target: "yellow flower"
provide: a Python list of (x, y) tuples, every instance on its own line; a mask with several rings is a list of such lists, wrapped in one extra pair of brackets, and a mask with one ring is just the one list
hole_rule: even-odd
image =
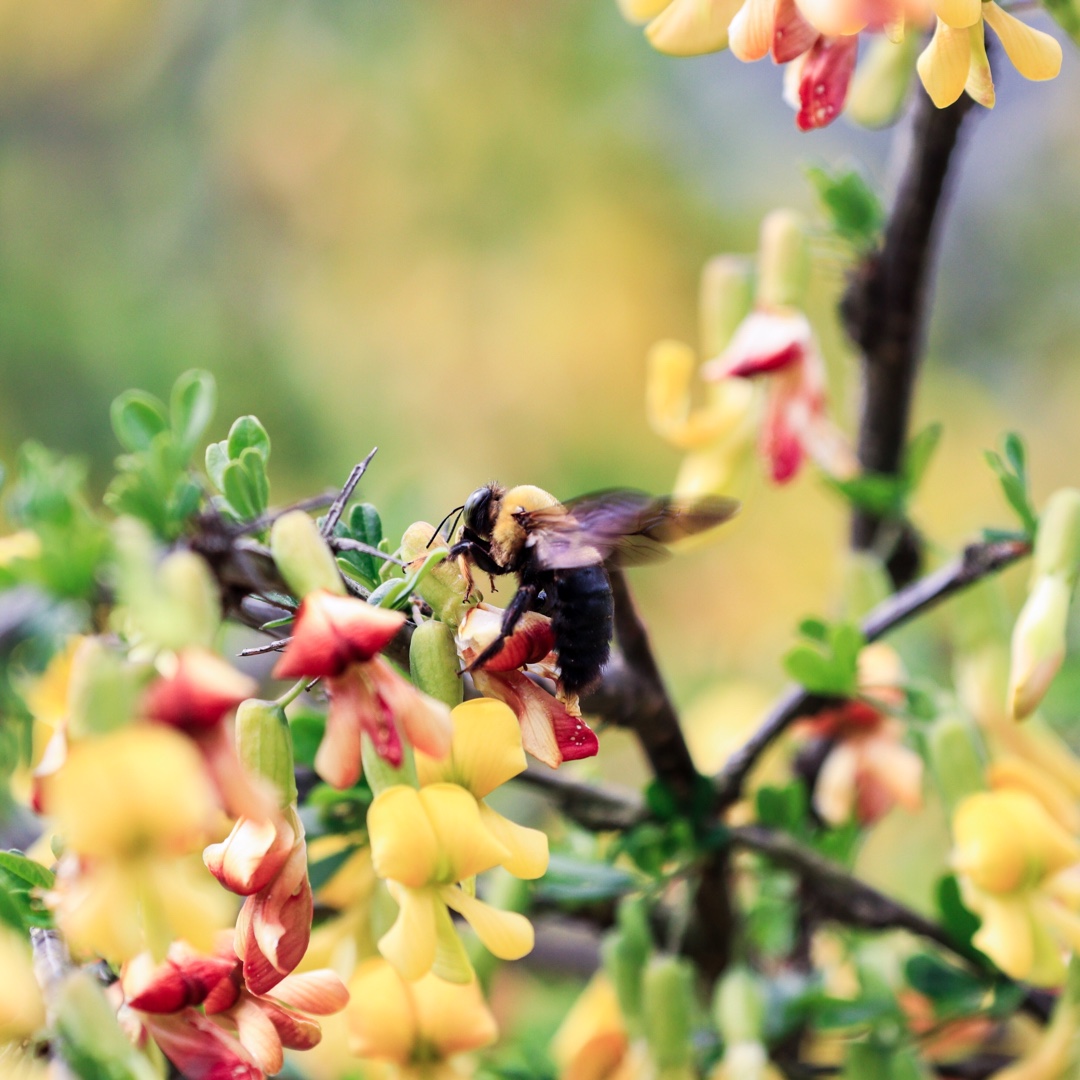
[(939, 5), (937, 25), (933, 38), (918, 60), (917, 69), (927, 92), (937, 107), (943, 108), (953, 103), (966, 90), (973, 99), (990, 109), (995, 104), (995, 92), (984, 40), (984, 23), (988, 23), (998, 36), (1006, 54), (1022, 76), (1033, 81), (1050, 80), (1059, 74), (1062, 58), (1061, 45), (1048, 34), (1032, 29), (991, 1), (975, 3), (950, 0)]
[(548, 863), (548, 839), (543, 832), (516, 824), (494, 810), (483, 801), (488, 794), (525, 770), (527, 766), (519, 724), (512, 710), (502, 702), (482, 697), (453, 708), (451, 715), (453, 730), (450, 752), (444, 759), (436, 759), (420, 752), (416, 755), (417, 772), (422, 786), (440, 783), (456, 784), (472, 793), (478, 804), (481, 821), (497, 841), (508, 849), (510, 856), (500, 864), (514, 876), (525, 879), (535, 879), (545, 874)]
[(1076, 913), (1076, 875), (1080, 857), (1080, 845), (1049, 814), (1042, 803), (1028, 792), (1011, 789), (977, 793), (959, 802), (953, 817), (954, 848), (953, 861), (966, 903), (983, 921), (973, 941), (1009, 975), (1041, 985), (1058, 985), (1064, 977), (1063, 948), (1080, 948), (1080, 917)]
[(7, 1042), (20, 1042), (28, 1038), (45, 1023), (45, 1013), (40, 989), (34, 975), (30, 950), (25, 940), (6, 926), (0, 926), (0, 970), (5, 974), (0, 983), (0, 1045)]
[(434, 783), (419, 791), (402, 785), (387, 788), (374, 799), (367, 816), (374, 868), (400, 906), (396, 922), (379, 941), (379, 950), (406, 979), (415, 980), (432, 970), (456, 981), (468, 981), (472, 973), (450, 921), (448, 907), (462, 915), (490, 951), (502, 959), (518, 959), (531, 951), (534, 939), (532, 925), (522, 915), (493, 909), (460, 886), (475, 875), (509, 860), (513, 853), (485, 827), (476, 798), (466, 789), (450, 783)]
[(449, 1061), (456, 1055), (492, 1044), (497, 1036), (497, 1026), (475, 980), (462, 984), (449, 983), (429, 974), (414, 982), (406, 982), (387, 961), (376, 957), (361, 964), (349, 982), (350, 1002), (346, 1012), (350, 1049), (357, 1056), (396, 1064), (406, 1077), (456, 1075)]
[(602, 970), (594, 976), (569, 1011), (551, 1043), (551, 1056), (559, 1071), (560, 1080), (630, 1080), (646, 1072), (643, 1044), (632, 1045), (613, 984)]
[(209, 948), (215, 932), (230, 923), (234, 908), (196, 857), (218, 818), (212, 788), (199, 754), (188, 738), (164, 726), (136, 724), (102, 736), (88, 737), (73, 744), (62, 767), (43, 780), (44, 811), (53, 816), (66, 847), (51, 900), (64, 934), (76, 952), (96, 952), (118, 962), (148, 947), (159, 957), (174, 938), (183, 937), (199, 947)]

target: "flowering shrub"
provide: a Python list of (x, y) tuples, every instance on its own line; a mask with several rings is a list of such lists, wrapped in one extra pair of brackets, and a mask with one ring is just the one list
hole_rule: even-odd
[[(821, 214), (776, 210), (762, 221), (757, 255), (717, 254), (702, 270), (700, 342), (659, 341), (644, 364), (645, 415), (655, 434), (684, 455), (670, 498), (617, 489), (563, 504), (537, 487), (480, 487), (436, 527), (419, 520), (398, 533), (358, 494), (374, 450), (335, 494), (282, 507), (271, 499), (270, 433), (251, 415), (208, 442), (217, 394), (209, 372), (182, 374), (167, 404), (140, 390), (121, 394), (110, 415), (123, 455), (98, 507), (79, 467), (33, 443), (23, 448), (4, 499), (0, 559), (0, 738), (5, 749), (0, 879), (0, 1069), (4, 1076), (166, 1077), (363, 1076), (767, 1080), (781, 1076), (1062, 1078), (1080, 1070), (1080, 767), (1073, 730), (1038, 715), (1056, 693), (1074, 717), (1076, 680), (1068, 662), (1070, 606), (1080, 568), (1080, 491), (1064, 487), (1036, 505), (1023, 440), (1011, 433), (987, 459), (1015, 520), (972, 541), (952, 563), (920, 528), (916, 500), (942, 429), (908, 433), (935, 214), (967, 103), (995, 103), (985, 23), (1025, 78), (1052, 79), (1063, 62), (1059, 43), (989, 0), (620, 0), (657, 50), (679, 57), (720, 50), (785, 65), (785, 91), (803, 131), (828, 125), (845, 109), (884, 124), (904, 102), (914, 69), (920, 113), (904, 179), (888, 212), (858, 171), (811, 170)], [(707, 545), (741, 493), (754, 506), (758, 471), (781, 488), (812, 472), (852, 517), (850, 559), (830, 617), (805, 617), (781, 666), (794, 684), (760, 716), (751, 678), (700, 698), (687, 738), (624, 572), (685, 543)], [(1015, 619), (997, 573), (1031, 555), (1033, 578)], [(861, 360), (864, 397), (852, 432), (838, 371)], [(583, 979), (553, 988), (523, 974), (563, 964), (570, 952)], [(623, 783), (627, 743), (653, 773), (642, 796)], [(1076, 37), (1080, 14), (1057, 1), (1050, 12)], [(893, 874), (867, 856), (886, 845)], [(941, 603), (952, 622), (920, 618)]]

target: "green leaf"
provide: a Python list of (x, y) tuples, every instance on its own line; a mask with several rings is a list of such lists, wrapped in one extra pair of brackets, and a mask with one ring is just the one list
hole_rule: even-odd
[(227, 444), (225, 440), (209, 444), (206, 449), (205, 456), (205, 465), (208, 476), (218, 491), (224, 492), (224, 471), (230, 461), (227, 450)]
[(836, 696), (845, 694), (850, 686), (850, 680), (833, 659), (808, 646), (796, 646), (783, 657), (783, 668), (791, 678), (805, 687), (809, 692), (826, 696)]
[(269, 483), (266, 472), (265, 460), (258, 449), (254, 447), (250, 447), (242, 451), (238, 461), (247, 476), (248, 486), (256, 517), (265, 512), (269, 503)]
[(315, 862), (309, 863), (309, 879), (312, 890), (316, 891), (326, 885), (342, 867), (360, 848), (359, 844), (346, 845), (343, 849)]
[(25, 911), (25, 900), (17, 897), (5, 887), (4, 882), (0, 880), (0, 921), (23, 934), (28, 930), (28, 922)]
[(559, 902), (593, 902), (620, 897), (636, 890), (639, 885), (638, 877), (625, 870), (608, 864), (587, 861), (563, 854), (552, 854), (546, 874), (537, 887), (537, 895), (548, 901)]
[(121, 394), (111, 403), (110, 416), (113, 429), (120, 444), (131, 453), (148, 449), (155, 436), (168, 429), (168, 421), (163, 403), (156, 397), (143, 391), (132, 389)]
[(972, 939), (981, 924), (979, 918), (970, 911), (963, 902), (956, 877), (950, 873), (939, 880), (936, 890), (936, 901), (944, 927), (959, 944), (971, 945)]
[(1005, 456), (1016, 474), (1020, 479), (1026, 481), (1026, 450), (1022, 439), (1016, 432), (1010, 432), (1005, 435), (1004, 444)]
[(26, 883), (28, 887), (51, 889), (55, 881), (55, 875), (51, 871), (16, 851), (0, 852), (0, 867), (15, 877)]
[(802, 620), (798, 625), (798, 632), (800, 635), (822, 643), (826, 642), (828, 638), (828, 625), (825, 621), (815, 617), (809, 617)]
[(316, 752), (325, 732), (326, 719), (324, 715), (311, 712), (300, 712), (289, 717), (293, 741), (294, 758), (297, 763), (313, 767)]
[(875, 246), (884, 221), (884, 210), (877, 196), (860, 173), (854, 170), (841, 171), (831, 174), (820, 168), (812, 167), (807, 170), (807, 176), (815, 190), (833, 229), (839, 235), (861, 249)]
[(905, 451), (903, 466), (903, 472), (908, 495), (915, 491), (919, 485), (940, 442), (943, 428), (939, 422), (929, 425), (912, 438)]
[(181, 374), (173, 386), (170, 405), (171, 421), (174, 438), (183, 462), (187, 462), (211, 420), (216, 406), (216, 384), (212, 374), (206, 371), (194, 369)]
[(755, 799), (756, 814), (760, 823), (776, 829), (796, 835), (804, 835), (809, 803), (806, 787), (800, 779), (782, 787), (776, 786), (764, 786), (757, 791)]
[(996, 475), (1006, 500), (1020, 519), (1026, 537), (1032, 537), (1037, 530), (1038, 518), (1031, 501), (1026, 470), (1026, 455), (1023, 442), (1016, 433), (1009, 433), (1004, 440), (1005, 460), (995, 451), (985, 451), (984, 458)]
[(227, 452), (229, 459), (238, 460), (246, 449), (251, 449), (257, 451), (264, 464), (269, 462), (271, 446), (269, 436), (261, 422), (253, 415), (246, 415), (237, 419), (230, 429), (227, 442)]
[(977, 1009), (986, 993), (986, 983), (974, 975), (929, 953), (918, 953), (908, 958), (904, 968), (905, 978), (909, 985), (930, 999), (938, 1012), (968, 1012)]
[(897, 517), (902, 515), (906, 489), (903, 478), (883, 473), (864, 473), (850, 479), (842, 480), (830, 477), (825, 478), (826, 484), (846, 497), (852, 506), (874, 514), (880, 517)]
[(857, 670), (859, 654), (866, 644), (866, 639), (860, 628), (856, 624), (844, 622), (836, 625), (832, 631), (830, 643), (834, 657), (839, 669), (843, 671), (849, 687), (852, 692), (857, 688)]
[(255, 517), (258, 512), (255, 501), (256, 495), (247, 471), (240, 462), (233, 461), (223, 470), (223, 494), (239, 518), (247, 520)]

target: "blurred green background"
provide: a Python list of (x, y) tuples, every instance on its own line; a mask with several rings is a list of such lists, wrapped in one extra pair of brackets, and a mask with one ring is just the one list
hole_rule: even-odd
[[(0, 0), (0, 458), (29, 436), (88, 457), (99, 490), (116, 449), (107, 421), (109, 400), (133, 384), (163, 394), (182, 369), (203, 366), (216, 374), (222, 395), (213, 438), (239, 413), (259, 414), (275, 439), (271, 470), (278, 503), (337, 484), (373, 444), (382, 448), (362, 492), (383, 509), (390, 532), (418, 517), (435, 520), (485, 481), (534, 482), (564, 497), (609, 484), (669, 489), (680, 457), (648, 430), (643, 412), (644, 354), (660, 336), (695, 341), (697, 273), (712, 253), (754, 250), (760, 217), (777, 204), (813, 209), (801, 165), (856, 161), (887, 191), (905, 157), (903, 130), (868, 134), (841, 121), (821, 134), (798, 135), (772, 64), (742, 65), (728, 54), (681, 62), (655, 54), (608, 0), (401, 2), (264, 0)], [(1076, 355), (1080, 346), (1080, 152), (1076, 107), (1080, 69), (1068, 45), (1062, 77), (1036, 87), (999, 63), (999, 107), (972, 123), (947, 227), (919, 423), (943, 419), (947, 433), (917, 510), (934, 540), (951, 546), (980, 525), (1008, 521), (980, 452), (1011, 426), (1031, 436), (1037, 494), (1077, 474)], [(809, 472), (782, 492), (753, 481), (742, 517), (716, 545), (638, 575), (641, 599), (680, 702), (735, 671), (771, 687), (795, 617), (828, 609), (840, 578), (847, 515)], [(852, 377), (832, 394), (839, 421), (850, 428), (858, 382)]]

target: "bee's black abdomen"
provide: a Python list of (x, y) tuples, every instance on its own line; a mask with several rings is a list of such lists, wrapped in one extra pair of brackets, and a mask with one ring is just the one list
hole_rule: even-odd
[(591, 566), (554, 572), (555, 601), (552, 605), (552, 628), (559, 660), (560, 680), (564, 689), (571, 693), (584, 692), (595, 682), (609, 656), (613, 625), (613, 599), (609, 581), (603, 566)]

